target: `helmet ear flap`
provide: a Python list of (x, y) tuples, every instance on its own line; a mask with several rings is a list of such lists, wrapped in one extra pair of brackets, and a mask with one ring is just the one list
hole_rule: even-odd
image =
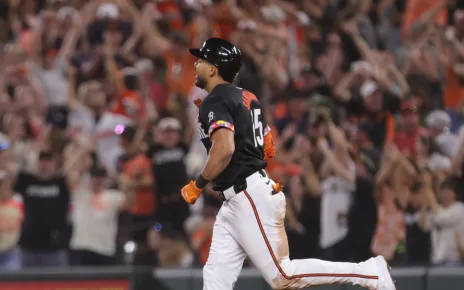
[(237, 64), (237, 66), (229, 66), (225, 67), (222, 69), (218, 69), (218, 72), (221, 77), (226, 81), (232, 83), (235, 79), (237, 76), (241, 66), (241, 62), (240, 64)]

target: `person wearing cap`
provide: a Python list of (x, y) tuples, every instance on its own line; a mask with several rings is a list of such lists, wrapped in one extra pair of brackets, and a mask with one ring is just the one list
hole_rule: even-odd
[(428, 114), (425, 121), (428, 128), (430, 137), (435, 141), (439, 148), (442, 153), (451, 158), (453, 158), (457, 152), (458, 154), (460, 140), (458, 136), (454, 133), (450, 132), (451, 120), (450, 116), (445, 111), (441, 110), (435, 110)]
[[(357, 284), (365, 288), (393, 290), (396, 288), (389, 272), (385, 259), (381, 256), (358, 263), (341, 263), (310, 259), (291, 260), (289, 254), (287, 238), (283, 235), (286, 204), (282, 186), (269, 178), (265, 170), (267, 166), (266, 160), (274, 159), (276, 151), (271, 130), (263, 115), (262, 106), (255, 95), (232, 84), (240, 70), (242, 63), (242, 54), (239, 48), (224, 39), (210, 38), (199, 48), (190, 48), (190, 53), (199, 59), (195, 64), (196, 74), (195, 85), (207, 91), (209, 96), (197, 104), (199, 108), (199, 136), (209, 154), (205, 166), (196, 180), (192, 180), (182, 188), (181, 195), (188, 204), (194, 204), (208, 184), (212, 182), (212, 188), (224, 202), (218, 214), (214, 228), (210, 254), (203, 271), (203, 289), (232, 289), (239, 275), (245, 258), (249, 256), (266, 281), (272, 288), (279, 289), (291, 288), (302, 289), (311, 286), (334, 284)], [(328, 162), (330, 173), (334, 173), (323, 186), (332, 187), (333, 196), (340, 202), (336, 207), (346, 209), (349, 192), (354, 176), (354, 164), (349, 158), (343, 134), (331, 124), (330, 128), (342, 154), (333, 154), (326, 140), (321, 138), (317, 144)], [(339, 233), (332, 229), (324, 242), (329, 246), (346, 233), (346, 227), (341, 222)], [(337, 218), (331, 215), (327, 224), (336, 224)], [(327, 198), (326, 208), (327, 213), (332, 205)], [(333, 186), (343, 186), (342, 191), (336, 190)], [(342, 155), (343, 159), (337, 159)]]
[(395, 131), (395, 121), (392, 115), (399, 111), (401, 101), (400, 97), (385, 90), (376, 82), (371, 80), (367, 80), (362, 83), (359, 92), (359, 96), (350, 96), (348, 101), (345, 106), (347, 113), (352, 116), (356, 116), (359, 120), (359, 122), (373, 124), (375, 127), (373, 131), (372, 140), (375, 146), (379, 148), (383, 147), (384, 143), (393, 139)]
[(155, 138), (153, 143), (148, 148), (147, 155), (151, 160), (152, 168), (155, 178), (155, 190), (157, 193), (158, 207), (156, 215), (158, 221), (163, 222), (168, 222), (175, 229), (179, 231), (183, 231), (183, 225), (189, 214), (189, 208), (178, 193), (182, 187), (188, 180), (187, 171), (184, 159), (189, 151), (189, 141), (184, 139), (181, 123), (176, 119), (172, 117), (167, 117), (160, 120), (155, 129)]
[(69, 240), (70, 228), (68, 221), (71, 193), (77, 184), (76, 177), (87, 149), (81, 146), (73, 154), (65, 158), (63, 167), (59, 170), (57, 157), (54, 152), (46, 150), (40, 150), (36, 167), (33, 172), (20, 171), (15, 179), (14, 191), (21, 196), (25, 207), (24, 224), (20, 244), (22, 255), (22, 267), (53, 266), (64, 266), (68, 265), (67, 249)]
[(426, 165), (427, 170), (428, 169), (439, 178), (442, 179), (447, 176), (451, 173), (451, 159), (445, 155), (438, 153), (435, 152), (430, 155)]
[[(98, 2), (93, 2), (98, 5), (96, 8), (96, 17), (95, 21), (89, 24), (87, 28), (87, 35), (89, 43), (93, 46), (101, 44), (104, 42), (104, 36), (105, 32), (108, 32), (120, 34), (121, 42), (122, 43), (129, 39), (132, 33), (133, 29), (133, 24), (120, 18), (121, 9), (128, 10), (128, 8), (124, 7), (119, 7), (114, 3), (109, 2), (105, 3), (98, 4)], [(94, 10), (88, 9), (90, 13), (95, 13)], [(95, 5), (89, 2), (88, 6)], [(133, 17), (132, 13), (128, 13)]]
[(73, 193), (73, 231), (70, 243), (70, 247), (73, 251), (73, 264), (81, 266), (98, 266), (111, 265), (115, 264), (116, 242), (116, 236), (118, 228), (118, 216), (120, 212), (129, 209), (132, 205), (134, 198), (132, 190), (128, 188), (123, 189), (124, 191), (109, 189), (108, 177), (105, 169), (95, 163), (89, 170), (81, 176), (79, 186)]

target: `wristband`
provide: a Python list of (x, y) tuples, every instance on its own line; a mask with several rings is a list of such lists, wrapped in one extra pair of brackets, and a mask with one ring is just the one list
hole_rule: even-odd
[(207, 180), (200, 174), (197, 178), (195, 182), (195, 183), (198, 188), (202, 189), (210, 182)]

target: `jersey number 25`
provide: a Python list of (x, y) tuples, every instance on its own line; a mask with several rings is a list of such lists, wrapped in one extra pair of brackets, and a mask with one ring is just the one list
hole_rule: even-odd
[(260, 122), (261, 109), (252, 109), (251, 111), (250, 109), (251, 118), (253, 126), (253, 135), (254, 143), (255, 147), (262, 146), (263, 146), (263, 140), (264, 142), (263, 133), (263, 125), (261, 121)]

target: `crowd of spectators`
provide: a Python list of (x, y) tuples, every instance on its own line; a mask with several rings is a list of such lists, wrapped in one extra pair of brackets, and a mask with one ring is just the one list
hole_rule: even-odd
[(16, 0), (0, 0), (0, 271), (30, 267), (131, 264), (164, 267), (199, 267), (207, 260), (215, 216), (222, 203), (217, 193), (207, 188), (194, 206), (189, 207), (180, 196), (180, 189), (200, 172), (207, 155), (197, 136), (197, 109), (193, 100), (204, 98), (207, 93), (195, 87), (195, 59), (188, 53), (188, 47), (199, 47), (208, 37), (220, 37), (231, 41), (243, 50), (244, 64), (235, 84), (255, 94), (265, 109), (265, 117), (276, 139), (277, 154), (266, 169), (273, 179), (286, 185), (287, 205), (286, 227), (292, 259), (312, 257), (340, 261), (361, 261), (381, 253), (393, 264), (424, 265), (460, 265), (464, 258), (464, 88), (464, 1), (454, 0)]

